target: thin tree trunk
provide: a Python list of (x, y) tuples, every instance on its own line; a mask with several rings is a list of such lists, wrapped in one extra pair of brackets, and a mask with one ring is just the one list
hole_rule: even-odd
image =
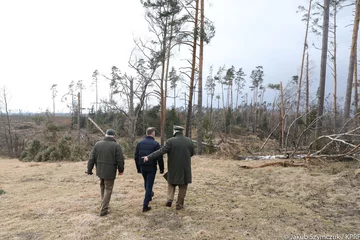
[(355, 62), (356, 46), (358, 35), (359, 24), (360, 8), (360, 0), (356, 0), (356, 8), (354, 21), (352, 39), (351, 50), (349, 63), (349, 67), (347, 81), (346, 96), (345, 101), (344, 112), (344, 116), (345, 120), (349, 118), (350, 116), (351, 97), (352, 91), (353, 79)]
[[(165, 128), (166, 108), (166, 95), (165, 82), (165, 72), (166, 68), (165, 63), (166, 59), (166, 55), (167, 39), (166, 41), (167, 33), (167, 27), (165, 27), (163, 35), (162, 52), (162, 68), (160, 84), (161, 90), (160, 88), (161, 102), (161, 107), (160, 122), (161, 142), (161, 146), (163, 146), (165, 141)], [(167, 18), (166, 21), (165, 26), (167, 26)]]
[(4, 119), (4, 116), (2, 112), (0, 110), (0, 114), (2, 119), (2, 125), (3, 125), (2, 127), (4, 131), (5, 140), (8, 151), (8, 156), (11, 157), (11, 148), (8, 135), (7, 126), (5, 125), (7, 125)]
[(230, 105), (232, 110), (233, 108), (233, 79), (231, 79), (230, 92), (230, 96), (231, 94), (230, 99)]
[(299, 113), (299, 109), (301, 97), (301, 90), (303, 73), (304, 65), (305, 54), (307, 47), (307, 41), (309, 25), (310, 20), (310, 16), (311, 10), (312, 0), (310, 0), (309, 3), (307, 19), (306, 29), (304, 43), (303, 50), (301, 67), (300, 71), (300, 75), (298, 84), (297, 103), (295, 119), (298, 118)]
[(225, 103), (224, 92), (224, 88), (223, 83), (221, 83), (222, 93), (222, 101), (223, 105), (222, 103), (223, 107), (224, 109), (225, 107)]
[(186, 135), (187, 137), (191, 137), (191, 129), (192, 125), (191, 121), (192, 113), (192, 107), (193, 103), (192, 100), (193, 96), (195, 72), (196, 64), (196, 56), (197, 40), (198, 30), (197, 32), (198, 25), (199, 5), (199, 0), (196, 0), (195, 14), (194, 29), (193, 49), (192, 58), (192, 68), (190, 80), (189, 92), (188, 111), (187, 117), (186, 120)]
[(253, 117), (254, 115), (253, 128), (253, 133), (256, 129), (257, 125), (257, 99), (258, 91), (258, 87), (255, 87), (254, 90), (253, 102), (254, 110), (253, 115), (254, 113)]
[[(164, 139), (161, 139), (161, 144), (164, 145), (165, 139), (165, 134), (166, 116), (166, 107), (167, 91), (167, 87), (169, 71), (169, 67), (171, 50), (171, 43), (173, 31), (173, 24), (174, 16), (173, 14), (172, 19), (170, 25), (170, 33), (167, 55), (166, 72), (165, 81), (164, 98), (164, 102), (165, 110), (162, 117), (163, 117), (163, 121), (164, 135), (161, 137)], [(174, 100), (175, 102), (175, 98), (174, 97)], [(175, 95), (173, 96), (175, 97)]]
[[(324, 0), (324, 11), (323, 24), (322, 45), (321, 63), (320, 76), (319, 92), (318, 107), (318, 111), (317, 116), (319, 117), (323, 115), (324, 109), (324, 101), (325, 91), (326, 75), (327, 59), (328, 47), (328, 43), (329, 21), (329, 16), (330, 0)], [(316, 123), (316, 136), (320, 136), (319, 135), (321, 131), (321, 127), (322, 125), (320, 120), (319, 119)]]
[(174, 87), (174, 109), (176, 109), (176, 87)]
[(164, 125), (165, 119), (165, 100), (164, 93), (165, 95), (164, 86), (164, 80), (165, 66), (165, 62), (163, 62), (162, 65), (162, 72), (160, 84), (161, 90), (160, 88), (160, 93), (161, 97), (160, 98), (161, 105), (160, 122), (160, 130), (161, 142), (161, 146), (165, 145), (164, 144), (165, 138), (165, 123)]
[(10, 115), (9, 113), (7, 99), (6, 89), (4, 87), (3, 92), (3, 98), (5, 111), (6, 117), (6, 124), (5, 137), (7, 136), (7, 141), (9, 157), (14, 157), (13, 144), (12, 134), (11, 127), (11, 121), (9, 115)]
[(97, 119), (98, 105), (98, 87), (97, 76), (95, 79), (95, 87), (96, 95), (95, 110), (95, 122)]
[[(306, 104), (305, 102), (306, 106), (306, 112), (308, 113), (310, 109), (309, 104), (309, 53), (307, 50), (306, 57)], [(306, 115), (305, 122), (306, 127), (308, 123), (308, 115)]]
[(80, 145), (80, 136), (81, 138), (80, 129), (80, 116), (81, 104), (80, 106), (81, 99), (80, 92), (78, 92), (78, 111), (77, 116), (78, 130), (77, 128), (78, 132), (78, 142)]
[(260, 99), (259, 104), (258, 118), (259, 122), (261, 121), (262, 111), (263, 98), (264, 96), (265, 88), (261, 89), (261, 90), (259, 98)]
[(187, 110), (186, 107), (187, 100), (186, 96), (186, 92), (184, 92), (184, 109), (185, 107), (184, 111), (185, 109), (185, 115)]
[(354, 101), (355, 113), (359, 112), (358, 111), (358, 76), (357, 78), (358, 74), (357, 59), (357, 45), (356, 43), (355, 49), (355, 53), (354, 70)]
[(337, 113), (337, 31), (336, 33), (337, 29), (337, 3), (334, 3), (334, 34), (333, 32), (334, 42), (333, 64), (334, 74), (334, 132), (336, 132)]
[(235, 106), (237, 109), (238, 105), (239, 91), (237, 88), (236, 91), (236, 106)]
[(202, 121), (203, 117), (202, 100), (202, 84), (203, 64), (203, 59), (204, 39), (204, 0), (201, 0), (201, 4), (200, 25), (200, 41), (199, 58), (198, 89), (198, 116), (197, 137), (197, 153), (198, 155), (202, 155)]
[(213, 98), (214, 94), (211, 94), (211, 98), (210, 101), (211, 99), (210, 106), (210, 126), (212, 129), (212, 124), (213, 120), (212, 122), (213, 114)]
[(53, 116), (55, 116), (55, 97), (53, 97)]
[(129, 141), (130, 139), (129, 145), (132, 150), (132, 148), (135, 142), (135, 138), (136, 134), (135, 132), (136, 124), (135, 110), (134, 103), (134, 80), (131, 76), (131, 78), (129, 78), (129, 101)]
[(283, 89), (282, 82), (280, 82), (280, 86), (281, 102), (281, 147), (283, 148), (285, 145), (285, 113), (284, 102)]

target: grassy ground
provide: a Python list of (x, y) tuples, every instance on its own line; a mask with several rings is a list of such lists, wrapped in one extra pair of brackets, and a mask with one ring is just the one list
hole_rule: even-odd
[(98, 216), (98, 209), (100, 202), (99, 180), (96, 176), (85, 175), (86, 162), (35, 163), (29, 162), (25, 163), (14, 159), (0, 159), (0, 187), (5, 193), (0, 195), (0, 239), (148, 239), (283, 239), (287, 236), (313, 235), (322, 236), (350, 234), (360, 234), (360, 194), (359, 190), (360, 176), (355, 167), (357, 163), (336, 163), (306, 168), (295, 168), (271, 167), (255, 169), (241, 169), (239, 165), (258, 165), (263, 161), (239, 161), (214, 159), (210, 157), (193, 157), (193, 183), (189, 187), (184, 209), (179, 211), (164, 206), (166, 199), (166, 182), (159, 173), (156, 177), (155, 196), (151, 204), (153, 209), (147, 213), (141, 213), (144, 192), (141, 175), (137, 174), (132, 160), (126, 160), (125, 173), (116, 180), (110, 207), (110, 215), (103, 217)]

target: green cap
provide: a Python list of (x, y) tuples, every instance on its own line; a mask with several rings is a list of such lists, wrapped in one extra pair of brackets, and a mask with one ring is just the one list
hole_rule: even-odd
[(113, 129), (109, 129), (106, 131), (106, 135), (109, 136), (115, 136), (115, 131)]

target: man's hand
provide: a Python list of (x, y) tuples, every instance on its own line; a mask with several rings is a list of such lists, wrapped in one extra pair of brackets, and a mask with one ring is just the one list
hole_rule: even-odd
[(119, 172), (118, 175), (123, 175), (123, 172)]
[(147, 156), (145, 156), (141, 158), (145, 159), (144, 160), (144, 162), (145, 162), (149, 161)]
[(86, 171), (85, 173), (89, 175), (93, 175), (93, 172), (91, 171)]

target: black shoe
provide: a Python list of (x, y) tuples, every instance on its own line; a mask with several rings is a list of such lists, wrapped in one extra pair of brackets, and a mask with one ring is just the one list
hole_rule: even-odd
[(144, 207), (142, 211), (143, 212), (147, 212), (151, 210), (151, 207)]
[(171, 207), (172, 203), (172, 201), (167, 201), (166, 204), (167, 207)]
[(101, 211), (100, 216), (105, 216), (110, 212), (107, 211), (106, 212), (102, 212)]

